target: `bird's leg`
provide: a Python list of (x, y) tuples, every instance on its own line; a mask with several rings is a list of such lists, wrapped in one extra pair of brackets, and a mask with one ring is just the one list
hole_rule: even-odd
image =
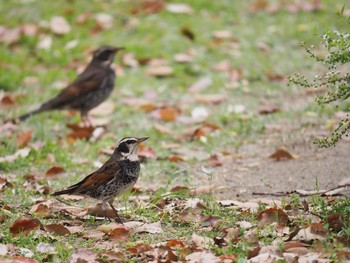
[(116, 216), (116, 221), (119, 223), (123, 224), (123, 222), (120, 217), (117, 211), (114, 207), (113, 204), (113, 200), (108, 202), (114, 212)]
[(86, 112), (81, 112), (81, 119), (83, 123), (84, 127), (88, 127), (91, 126), (91, 127), (93, 126), (91, 120)]
[(101, 205), (102, 210), (105, 216), (105, 218), (106, 218), (111, 222), (112, 221), (109, 217), (107, 213), (107, 206), (106, 202), (103, 201)]

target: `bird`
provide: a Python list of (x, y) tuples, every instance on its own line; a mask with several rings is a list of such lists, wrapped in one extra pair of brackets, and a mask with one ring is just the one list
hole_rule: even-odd
[(92, 59), (83, 72), (70, 84), (65, 88), (56, 96), (42, 104), (39, 108), (23, 115), (22, 115), (17, 118), (22, 122), (33, 115), (46, 111), (68, 109), (80, 111), (81, 118), (84, 124), (91, 124), (87, 113), (107, 99), (113, 90), (116, 76), (115, 72), (111, 67), (114, 57), (119, 50), (123, 50), (125, 47), (104, 46), (94, 51)]
[(123, 223), (116, 210), (113, 205), (113, 202), (116, 196), (128, 191), (132, 188), (137, 181), (140, 173), (140, 163), (137, 152), (139, 144), (150, 137), (143, 137), (139, 138), (133, 137), (126, 137), (121, 139), (110, 158), (97, 170), (89, 175), (79, 182), (71, 186), (64, 190), (58, 191), (53, 193), (52, 196), (57, 196), (65, 194), (71, 195), (71, 194), (91, 197), (98, 200), (102, 200), (101, 206), (106, 218), (110, 220), (106, 212), (109, 204), (116, 216), (116, 221), (119, 223)]

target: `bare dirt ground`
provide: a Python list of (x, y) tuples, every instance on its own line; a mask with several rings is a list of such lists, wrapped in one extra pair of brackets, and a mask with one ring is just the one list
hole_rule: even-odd
[[(212, 176), (211, 183), (218, 187), (213, 191), (218, 198), (228, 199), (232, 198), (246, 200), (258, 197), (255, 193), (265, 193), (267, 197), (281, 191), (287, 193), (296, 190), (326, 190), (334, 188), (343, 179), (350, 177), (350, 140), (346, 137), (334, 147), (328, 148), (318, 148), (313, 142), (315, 137), (323, 137), (330, 134), (331, 130), (325, 130), (324, 127), (327, 120), (320, 120), (321, 115), (316, 114), (309, 116), (305, 112), (293, 119), (281, 119), (266, 130), (254, 144), (248, 144), (241, 146), (234, 157), (222, 160), (223, 165), (212, 169)], [(298, 91), (296, 95), (298, 104), (286, 101), (284, 105), (284, 111), (297, 108), (303, 109), (313, 100), (313, 96), (303, 97), (302, 91)], [(285, 147), (295, 158), (291, 160), (276, 160), (269, 158), (279, 147)], [(198, 176), (203, 180), (208, 180), (202, 172), (198, 172), (201, 168), (196, 166)], [(350, 194), (347, 189), (343, 194)]]

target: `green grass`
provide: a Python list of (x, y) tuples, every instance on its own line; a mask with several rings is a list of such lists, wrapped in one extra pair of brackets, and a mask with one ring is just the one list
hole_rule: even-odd
[[(0, 111), (0, 119), (15, 117), (32, 109), (58, 93), (53, 84), (57, 81), (72, 81), (77, 74), (68, 64), (74, 60), (84, 65), (90, 60), (85, 51), (106, 44), (125, 46), (127, 51), (134, 53), (136, 58), (165, 58), (174, 70), (174, 77), (156, 78), (145, 75), (146, 67), (130, 68), (124, 67), (125, 73), (117, 79), (116, 88), (109, 100), (115, 102), (116, 108), (107, 129), (112, 135), (93, 143), (82, 140), (70, 145), (65, 142), (66, 124), (80, 121), (77, 116), (71, 118), (62, 112), (50, 112), (37, 115), (19, 125), (19, 129), (10, 135), (0, 138), (0, 157), (17, 152), (16, 137), (21, 130), (33, 130), (32, 142), (40, 141), (43, 145), (38, 150), (32, 149), (27, 158), (20, 158), (12, 163), (0, 163), (1, 176), (7, 178), (15, 187), (6, 189), (0, 195), (2, 205), (7, 205), (11, 208), (2, 212), (8, 216), (1, 227), (1, 243), (9, 243), (35, 251), (35, 247), (41, 242), (53, 243), (58, 253), (52, 256), (57, 260), (66, 261), (77, 247), (95, 247), (92, 240), (85, 241), (75, 236), (54, 239), (42, 236), (12, 236), (8, 229), (12, 222), (27, 213), (34, 203), (33, 199), (42, 196), (33, 185), (26, 187), (25, 174), (33, 174), (40, 177), (38, 184), (50, 186), (54, 190), (61, 189), (81, 179), (95, 169), (92, 161), (104, 162), (108, 157), (99, 154), (100, 150), (115, 145), (117, 140), (125, 136), (150, 136), (147, 146), (154, 148), (159, 159), (151, 159), (144, 163), (139, 184), (145, 186), (161, 187), (170, 182), (172, 186), (206, 184), (211, 180), (203, 176), (199, 179), (189, 167), (196, 164), (196, 160), (186, 161), (186, 173), (178, 172), (184, 169), (184, 164), (167, 162), (164, 158), (171, 154), (171, 150), (163, 149), (161, 144), (178, 142), (173, 136), (159, 133), (154, 129), (155, 119), (136, 107), (123, 105), (121, 101), (126, 97), (143, 97), (145, 91), (154, 91), (158, 93), (157, 101), (173, 105), (179, 104), (183, 109), (182, 115), (190, 115), (192, 109), (202, 105), (211, 110), (208, 121), (221, 127), (220, 133), (207, 136), (207, 142), (186, 140), (180, 141), (183, 147), (215, 154), (219, 151), (237, 151), (242, 144), (255, 141), (265, 134), (266, 125), (280, 121), (297, 119), (308, 111), (320, 111), (315, 104), (270, 115), (260, 115), (256, 113), (261, 107), (263, 98), (282, 108), (287, 97), (296, 91), (284, 83), (269, 82), (266, 73), (271, 72), (286, 75), (301, 72), (312, 75), (316, 68), (300, 45), (301, 41), (317, 45), (319, 41), (318, 35), (329, 28), (342, 30), (344, 26), (335, 15), (345, 2), (323, 1), (324, 7), (321, 11), (290, 14), (284, 11), (270, 16), (263, 12), (249, 13), (248, 9), (252, 1), (228, 1), (192, 0), (187, 3), (194, 9), (194, 15), (172, 14), (166, 11), (150, 15), (131, 15), (130, 10), (138, 1), (36, 1), (2, 1), (0, 8), (0, 24), (12, 28), (28, 23), (43, 23), (55, 15), (64, 16), (72, 27), (71, 32), (63, 36), (56, 36), (43, 28), (39, 32), (52, 36), (53, 44), (50, 51), (37, 50), (38, 36), (21, 38), (15, 45), (0, 44), (0, 89), (6, 92), (23, 95), (16, 100), (19, 106)], [(188, 95), (188, 86), (205, 76), (212, 78), (212, 84), (203, 93), (221, 93), (227, 95), (228, 100), (218, 105), (206, 105), (196, 102), (185, 106), (181, 100)], [(222, 216), (223, 224), (219, 229), (208, 232), (199, 230), (198, 234), (212, 237), (217, 236), (224, 227), (232, 227), (236, 221), (245, 220), (257, 223), (254, 215), (240, 215), (237, 211), (221, 207), (215, 203), (212, 196), (203, 196), (207, 208), (203, 214)], [(199, 226), (175, 223), (172, 217), (164, 216), (161, 220), (167, 232), (160, 235), (142, 235), (142, 243), (152, 244), (171, 239), (183, 239), (189, 242), (192, 233)], [(232, 66), (243, 70), (243, 77), (249, 84), (247, 89), (242, 83), (237, 89), (225, 89), (228, 80), (227, 74), (213, 71), (212, 66), (223, 60), (228, 60)], [(82, 25), (76, 23), (76, 16), (86, 13), (108, 13), (114, 16), (113, 28), (91, 35), (95, 24), (92, 18)], [(348, 217), (348, 199), (338, 201), (330, 212), (320, 198), (310, 201), (324, 217), (336, 211)], [(159, 220), (158, 209), (148, 209), (125, 201), (131, 215), (144, 218), (151, 223)], [(238, 42), (238, 55), (233, 55), (229, 41), (225, 40), (217, 46), (213, 41), (212, 32), (227, 29)], [(223, 248), (212, 248), (216, 254), (238, 254), (242, 259), (246, 257), (248, 245), (241, 241)], [(192, 48), (196, 53), (194, 61), (185, 65), (174, 62), (173, 58), (176, 53), (183, 53)], [(65, 176), (54, 180), (46, 180), (44, 172), (54, 165), (61, 166), (68, 172)], [(228, 111), (229, 106), (243, 103), (248, 111), (248, 117)], [(186, 130), (186, 124), (159, 122), (180, 135)], [(182, 36), (180, 32), (183, 27), (187, 27), (196, 35), (193, 42)], [(124, 245), (129, 248), (140, 241), (140, 235), (135, 235)], [(38, 84), (24, 84), (24, 79), (29, 76), (37, 77)], [(76, 39), (78, 46), (70, 50), (64, 48), (66, 43)], [(325, 110), (317, 125), (333, 114), (332, 110)], [(44, 223), (57, 222), (62, 218), (58, 215), (50, 219), (41, 219)], [(270, 50), (264, 53), (257, 47), (262, 43)], [(101, 224), (91, 219), (84, 226)], [(34, 258), (41, 262), (43, 255), (35, 253)], [(350, 230), (348, 225), (341, 230), (348, 235)], [(89, 162), (77, 163), (78, 157)], [(263, 242), (269, 243), (269, 237), (262, 237)], [(48, 155), (54, 156), (55, 162), (51, 162)], [(118, 57), (115, 62), (120, 64), (122, 60)], [(306, 126), (315, 124), (305, 121)], [(180, 198), (189, 198), (185, 194)]]

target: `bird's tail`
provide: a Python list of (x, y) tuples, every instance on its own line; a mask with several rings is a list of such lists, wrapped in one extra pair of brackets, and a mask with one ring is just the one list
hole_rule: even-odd
[(77, 188), (69, 188), (64, 190), (58, 191), (53, 193), (52, 196), (57, 196), (65, 194), (73, 194), (76, 189)]
[(24, 121), (33, 115), (37, 114), (43, 111), (44, 110), (40, 108), (36, 110), (35, 110), (23, 115), (22, 115), (17, 118), (21, 121)]

